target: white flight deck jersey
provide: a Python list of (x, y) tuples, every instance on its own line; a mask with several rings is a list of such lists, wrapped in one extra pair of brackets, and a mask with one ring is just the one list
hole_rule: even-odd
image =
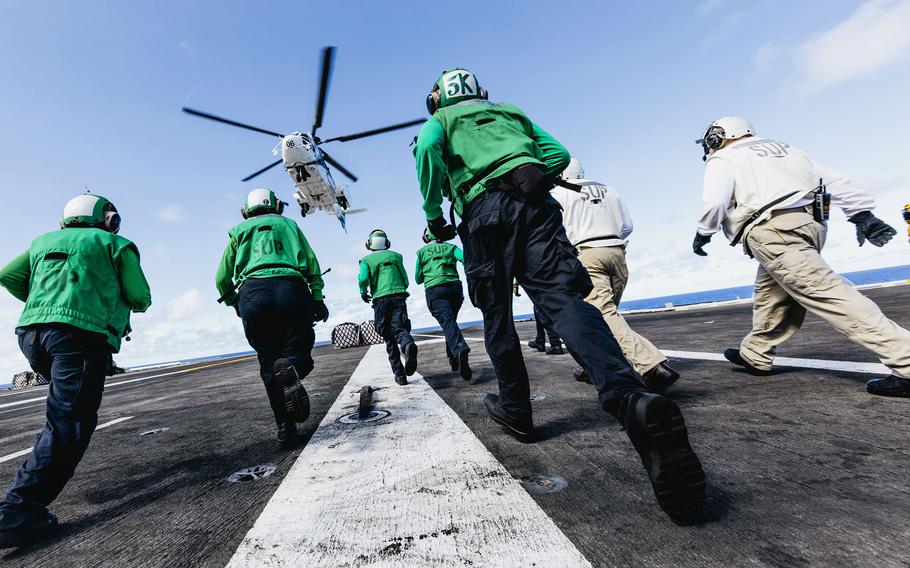
[[(809, 189), (803, 193), (801, 187), (797, 191), (797, 195), (772, 207), (749, 227), (769, 216), (771, 211), (810, 205), (812, 201), (811, 191), (817, 186), (818, 180), (822, 178), (831, 198), (831, 206), (841, 209), (848, 218), (863, 211), (871, 211), (875, 205), (871, 196), (862, 188), (843, 174), (813, 160), (800, 151), (785, 144), (764, 139), (744, 138), (733, 143), (709, 157), (705, 170), (701, 215), (698, 224), (698, 232), (703, 235), (712, 235), (723, 228), (728, 237), (732, 238), (750, 215), (779, 196), (786, 195), (791, 191), (776, 191), (773, 184), (798, 183), (809, 184)], [(772, 158), (774, 150), (784, 157)], [(731, 152), (740, 147), (745, 149), (741, 152)], [(807, 159), (810, 172), (805, 171)], [(793, 159), (798, 152), (799, 160)], [(749, 150), (754, 144), (756, 149)]]
[(570, 183), (581, 186), (580, 193), (557, 185), (551, 190), (551, 194), (560, 204), (563, 210), (563, 221), (569, 241), (574, 246), (596, 247), (624, 245), (633, 228), (632, 219), (615, 189), (594, 181), (581, 179), (570, 179)]
[[(727, 146), (713, 153), (708, 159), (709, 163), (715, 160), (727, 161), (732, 167), (734, 180), (733, 197), (729, 204), (722, 228), (728, 239), (732, 240), (750, 216), (766, 205), (788, 194), (794, 194), (761, 214), (749, 227), (770, 216), (772, 210), (778, 210), (810, 203), (805, 201), (809, 193), (815, 190), (819, 181), (812, 161), (806, 153), (785, 143), (763, 138), (751, 137)], [(749, 232), (748, 227), (742, 238)]]

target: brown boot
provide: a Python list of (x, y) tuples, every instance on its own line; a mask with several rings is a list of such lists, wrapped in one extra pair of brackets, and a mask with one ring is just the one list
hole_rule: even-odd
[(663, 361), (642, 375), (642, 382), (651, 390), (659, 394), (663, 394), (667, 388), (679, 379), (680, 375)]

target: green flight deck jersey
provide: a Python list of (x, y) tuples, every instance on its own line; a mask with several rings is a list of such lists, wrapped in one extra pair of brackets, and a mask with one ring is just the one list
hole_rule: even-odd
[(415, 272), (415, 283), (424, 285), (426, 289), (443, 284), (460, 281), (457, 269), (457, 262), (463, 262), (463, 254), (461, 249), (455, 245), (447, 242), (441, 243), (432, 242), (426, 245), (417, 251), (417, 262)]
[(216, 274), (216, 286), (226, 305), (235, 305), (237, 298), (236, 290), (249, 278), (267, 278), (291, 276), (300, 278), (307, 282), (315, 301), (323, 300), (324, 283), (318, 261), (313, 250), (296, 222), (277, 214), (265, 214), (252, 217), (237, 225), (229, 231), (229, 240)]
[(424, 209), (427, 220), (436, 219), (443, 214), (441, 207), (445, 177), (449, 178), (451, 188), (446, 196), (454, 203), (455, 209), (461, 216), (463, 208), (485, 190), (493, 187), (497, 178), (524, 164), (540, 165), (548, 178), (556, 177), (569, 164), (570, 154), (561, 144), (535, 124), (518, 107), (505, 103), (494, 103), (481, 99), (472, 99), (438, 109), (421, 128), (414, 149), (419, 184), (424, 200)]
[(409, 282), (403, 263), (402, 254), (389, 250), (382, 250), (373, 252), (360, 260), (360, 267), (358, 281), (361, 294), (369, 292), (374, 300), (386, 296), (394, 294), (408, 294), (407, 290)]
[(82, 227), (70, 227), (47, 233), (36, 238), (27, 250), (0, 270), (0, 284), (26, 304), (17, 325), (21, 327), (38, 324), (61, 323), (106, 336), (108, 344), (115, 353), (119, 351), (122, 338), (130, 333), (130, 312), (143, 312), (151, 305), (151, 296), (148, 284), (139, 263), (139, 254), (135, 244), (123, 237), (98, 228)]

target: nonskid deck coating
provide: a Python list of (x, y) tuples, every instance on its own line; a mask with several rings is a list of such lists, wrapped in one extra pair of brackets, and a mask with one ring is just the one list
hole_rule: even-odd
[[(869, 397), (862, 387), (869, 374), (789, 368), (769, 377), (751, 377), (723, 362), (691, 360), (673, 361), (684, 376), (671, 393), (684, 410), (693, 443), (708, 471), (708, 512), (702, 523), (692, 527), (673, 526), (657, 507), (633, 449), (614, 421), (598, 410), (591, 386), (572, 381), (570, 356), (547, 356), (526, 350), (534, 394), (546, 395), (533, 406), (543, 441), (532, 445), (516, 443), (486, 418), (481, 402), (482, 393), (494, 390), (496, 381), (479, 341), (471, 341), (477, 385), (466, 385), (448, 370), (441, 346), (422, 346), (419, 372), (515, 479), (535, 473), (560, 475), (570, 483), (563, 492), (531, 497), (593, 566), (857, 566), (905, 566), (910, 554), (906, 511), (910, 510), (910, 484), (907, 480), (909, 401)], [(64, 524), (57, 538), (0, 556), (0, 566), (225, 566), (302, 450), (279, 454), (274, 447), (268, 407), (253, 363), (245, 362), (108, 389), (99, 421), (135, 416), (98, 433), (75, 477), (53, 507)], [(750, 324), (749, 305), (631, 316), (631, 325), (664, 349), (717, 353), (738, 343)], [(317, 369), (306, 381), (315, 413), (306, 426), (310, 435), (356, 368), (365, 349), (337, 351), (320, 347), (316, 352)], [(810, 315), (803, 330), (781, 350), (781, 355), (802, 358), (875, 362), (873, 358)], [(0, 456), (28, 446), (42, 423), (43, 404), (33, 403), (0, 410)], [(866, 291), (898, 324), (910, 326), (905, 287)], [(253, 484), (229, 484), (224, 479), (231, 471), (259, 463), (277, 463), (277, 474)], [(10, 480), (19, 462), (0, 463), (0, 480)], [(3, 403), (41, 396), (40, 388), (3, 398)], [(533, 324), (518, 324), (526, 340), (533, 332)], [(153, 436), (137, 435), (161, 426), (171, 429)], [(475, 339), (482, 335), (476, 327), (465, 332)]]

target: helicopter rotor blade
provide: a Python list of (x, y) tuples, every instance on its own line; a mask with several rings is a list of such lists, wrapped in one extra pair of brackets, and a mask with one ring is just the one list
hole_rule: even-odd
[(315, 136), (316, 130), (322, 126), (322, 121), (326, 104), (328, 88), (332, 71), (335, 48), (334, 46), (324, 47), (322, 54), (323, 54), (319, 89), (316, 110), (311, 135)]
[(422, 118), (403, 123), (371, 130), (358, 133), (335, 137), (323, 140), (320, 143), (336, 141), (344, 142), (388, 132), (424, 123), (427, 120)]
[(325, 161), (331, 165), (344, 175), (349, 178), (355, 182), (359, 179), (348, 170), (342, 166), (333, 158), (323, 150), (320, 150)]
[(250, 180), (265, 172), (283, 162), (283, 159), (280, 159), (272, 163), (244, 178), (240, 181), (245, 182)]
[(183, 106), (182, 111), (186, 113), (219, 122), (261, 133), (282, 138), (285, 136), (279, 133), (263, 129), (214, 115)]

